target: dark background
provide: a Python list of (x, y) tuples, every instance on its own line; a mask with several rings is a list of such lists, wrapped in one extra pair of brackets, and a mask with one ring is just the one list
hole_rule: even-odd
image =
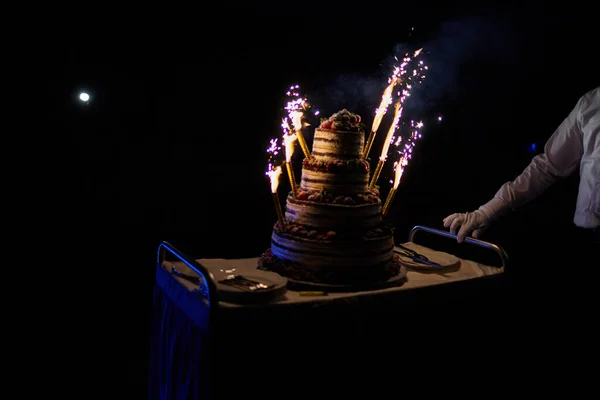
[[(265, 174), (268, 139), (279, 135), (285, 89), (297, 82), (325, 117), (344, 107), (357, 111), (369, 125), (390, 71), (390, 56), (424, 46), (430, 74), (408, 103), (404, 119), (422, 119), (427, 124), (399, 188), (391, 215), (401, 241), (416, 224), (442, 228), (442, 219), (450, 213), (470, 211), (489, 200), (503, 183), (516, 177), (569, 113), (579, 97), (599, 84), (587, 27), (579, 15), (548, 12), (533, 6), (507, 10), (428, 9), (404, 8), (397, 15), (330, 10), (300, 11), (301, 22), (294, 26), (289, 10), (257, 9), (215, 18), (215, 25), (199, 24), (183, 35), (132, 30), (118, 38), (77, 38), (53, 47), (53, 62), (48, 70), (49, 121), (60, 128), (60, 156), (53, 161), (62, 174), (75, 178), (67, 183), (55, 182), (63, 197), (58, 214), (73, 216), (63, 221), (87, 282), (85, 287), (70, 288), (68, 298), (75, 296), (82, 311), (67, 312), (65, 318), (74, 323), (73, 338), (94, 344), (84, 358), (106, 375), (106, 385), (125, 388), (144, 397), (156, 245), (166, 239), (195, 257), (241, 258), (258, 256), (268, 246), (275, 215)], [(535, 201), (503, 219), (488, 232), (486, 239), (504, 246), (515, 263), (526, 253), (561, 235), (562, 230), (571, 224), (577, 187), (577, 173)], [(88, 105), (76, 99), (81, 90), (92, 94)], [(376, 141), (372, 155), (381, 149)], [(382, 182), (383, 196), (389, 188)], [(389, 165), (382, 178), (392, 172)]]

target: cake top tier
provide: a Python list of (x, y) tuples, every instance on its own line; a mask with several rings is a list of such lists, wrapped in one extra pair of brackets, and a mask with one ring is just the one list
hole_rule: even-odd
[(321, 161), (354, 160), (361, 158), (364, 145), (364, 133), (361, 122), (360, 116), (343, 109), (327, 119), (323, 119), (320, 125), (315, 131), (312, 154), (316, 160)]
[(321, 129), (337, 131), (350, 132), (363, 132), (361, 121), (361, 117), (357, 114), (350, 112), (346, 108), (335, 113), (328, 118), (321, 118), (321, 123), (319, 127)]

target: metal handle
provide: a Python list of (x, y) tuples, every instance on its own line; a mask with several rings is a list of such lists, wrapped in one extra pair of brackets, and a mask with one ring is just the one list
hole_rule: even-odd
[(157, 264), (159, 265), (166, 260), (166, 253), (168, 252), (176, 257), (196, 273), (202, 278), (207, 289), (204, 294), (210, 304), (217, 304), (217, 291), (216, 280), (213, 274), (201, 264), (187, 256), (177, 249), (167, 241), (163, 241), (159, 245), (157, 253)]
[[(472, 244), (493, 250), (499, 255), (502, 261), (502, 267), (504, 268), (508, 263), (508, 256), (503, 248), (495, 244), (477, 239), (466, 237), (464, 242)], [(450, 233), (450, 232), (423, 226), (416, 226), (410, 231), (408, 241), (413, 243), (415, 234), (419, 231), (423, 231), (454, 239), (457, 239), (457, 235)]]

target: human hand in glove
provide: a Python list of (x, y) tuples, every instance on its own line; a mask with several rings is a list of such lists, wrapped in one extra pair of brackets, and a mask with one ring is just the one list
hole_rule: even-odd
[(471, 233), (474, 238), (479, 238), (492, 223), (501, 215), (508, 210), (508, 205), (501, 199), (494, 198), (489, 202), (472, 212), (462, 213), (455, 213), (446, 217), (443, 221), (445, 228), (449, 228), (451, 233), (457, 236), (457, 240), (459, 243), (463, 242), (466, 236)]
[(476, 211), (464, 213), (455, 213), (450, 215), (443, 220), (445, 228), (448, 228), (452, 234), (457, 235), (457, 240), (460, 244), (464, 240), (467, 235), (472, 232), (472, 236), (475, 238), (479, 238), (484, 231), (488, 228), (491, 222), (489, 218), (480, 210), (476, 210)]

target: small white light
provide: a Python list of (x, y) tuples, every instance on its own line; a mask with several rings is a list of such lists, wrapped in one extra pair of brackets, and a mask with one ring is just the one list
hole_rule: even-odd
[(81, 93), (79, 97), (80, 100), (86, 102), (88, 101), (90, 96), (86, 93)]

